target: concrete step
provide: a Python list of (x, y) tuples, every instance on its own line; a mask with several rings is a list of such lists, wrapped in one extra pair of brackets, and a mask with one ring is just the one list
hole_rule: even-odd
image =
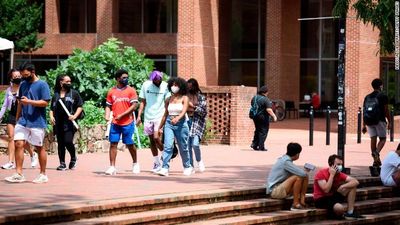
[[(179, 193), (129, 198), (91, 202), (87, 202), (58, 205), (45, 205), (35, 208), (20, 210), (12, 210), (4, 212), (0, 218), (0, 224), (4, 223), (14, 224), (23, 223), (29, 220), (29, 224), (41, 224), (68, 221), (72, 221), (80, 219), (123, 214), (177, 207), (198, 205), (212, 203), (253, 199), (261, 198), (265, 197), (265, 187), (242, 187), (240, 188), (209, 190), (184, 193)], [(388, 197), (391, 193), (389, 189), (373, 187), (369, 189), (367, 188), (376, 185), (380, 185), (380, 179), (375, 177), (359, 177), (360, 184), (366, 188), (361, 189), (358, 191), (369, 190), (369, 198)], [(284, 208), (290, 208), (290, 201), (286, 201), (282, 203)], [(366, 196), (360, 194), (359, 197)], [(311, 182), (309, 187), (312, 187)]]
[[(331, 224), (336, 224), (338, 222), (347, 222), (342, 220), (326, 220), (327, 215), (327, 211), (323, 209), (309, 209), (311, 210), (295, 211), (282, 210), (271, 212), (248, 215), (230, 217), (219, 219), (187, 223), (184, 225), (239, 225), (262, 224), (324, 224), (326, 222), (334, 222)], [(355, 207), (357, 211), (367, 215), (368, 221), (372, 221), (372, 217), (379, 222), (384, 218), (376, 219), (372, 213), (377, 213), (377, 215), (381, 214), (376, 212), (396, 210), (400, 208), (400, 197), (396, 197), (394, 198), (387, 198), (359, 201), (361, 202), (356, 202)]]
[(317, 221), (310, 223), (304, 223), (304, 225), (345, 225), (343, 224), (350, 225), (371, 224), (376, 224), (395, 225), (399, 225), (400, 223), (400, 210), (391, 210), (393, 211), (382, 212), (371, 214), (365, 214), (364, 213), (365, 219), (361, 219), (352, 221), (348, 220), (333, 220)]
[[(165, 209), (159, 210), (105, 217), (80, 220), (74, 222), (74, 224), (174, 224), (194, 221), (203, 220), (208, 224), (213, 224), (210, 219), (234, 216), (230, 218), (221, 223), (218, 222), (214, 224), (225, 224), (229, 221), (234, 222), (238, 221), (238, 216), (242, 215), (255, 214), (254, 217), (260, 220), (259, 212), (270, 212), (269, 216), (265, 217), (268, 223), (276, 220), (276, 212), (289, 207), (292, 201), (288, 200), (276, 200), (267, 198), (259, 199), (231, 202), (225, 202), (210, 204)], [(294, 213), (289, 211), (289, 215), (282, 215), (277, 220), (285, 220), (293, 222), (301, 219), (305, 221), (321, 219), (327, 214), (324, 210), (311, 210), (305, 213), (301, 212)], [(397, 206), (400, 205), (400, 197), (398, 198), (383, 198), (363, 201), (357, 204), (357, 208), (365, 208), (363, 204), (373, 204), (373, 207), (367, 207), (368, 210), (377, 209), (386, 209), (391, 210), (391, 205)], [(369, 187), (367, 191), (363, 187), (358, 194), (363, 195), (383, 193), (392, 189), (379, 187), (374, 188)], [(307, 199), (311, 201), (311, 194)], [(250, 215), (246, 217), (252, 217)]]

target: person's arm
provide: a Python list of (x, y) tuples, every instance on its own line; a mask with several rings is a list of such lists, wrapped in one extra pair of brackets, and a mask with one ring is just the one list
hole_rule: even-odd
[(293, 164), (293, 162), (289, 161), (285, 161), (284, 166), (285, 170), (292, 174), (302, 177), (306, 177), (307, 175), (307, 173), (302, 169)]
[(318, 184), (321, 189), (326, 193), (329, 193), (331, 190), (333, 182), (334, 177), (336, 173), (336, 170), (334, 166), (331, 166), (329, 169), (329, 176), (328, 181), (324, 180), (325, 179), (318, 180)]
[(21, 104), (26, 105), (31, 105), (35, 107), (42, 107), (44, 108), (48, 106), (49, 101), (47, 100), (33, 100), (29, 99), (25, 96), (22, 96), (20, 100)]
[(139, 125), (140, 125), (142, 121), (141, 122), (141, 117), (143, 112), (146, 105), (146, 99), (142, 98), (140, 98), (140, 102), (139, 106), (138, 115), (136, 119), (136, 124)]
[(165, 125), (166, 119), (168, 115), (168, 109), (167, 111), (169, 103), (169, 98), (167, 98), (165, 102), (165, 111), (160, 123), (159, 128), (159, 133), (162, 133), (164, 125)]
[(54, 110), (50, 110), (49, 113), (50, 121), (51, 125), (53, 125), (54, 126), (56, 122), (55, 119), (53, 111)]
[(200, 117), (202, 118), (206, 117), (207, 113), (207, 103), (205, 97), (202, 95), (198, 95), (198, 105), (196, 106), (194, 106), (194, 113)]
[(107, 105), (105, 108), (105, 117), (104, 117), (107, 122), (110, 122), (111, 118), (110, 117), (111, 110), (111, 106)]
[(272, 109), (273, 108), (267, 108), (266, 110), (268, 114), (272, 117), (273, 117), (273, 121), (276, 122), (277, 120), (277, 118), (275, 114)]
[(388, 104), (385, 104), (384, 106), (385, 116), (387, 120), (388, 123), (387, 124), (388, 129), (390, 129), (392, 121), (391, 120), (390, 113), (389, 109)]
[(359, 184), (358, 180), (355, 178), (348, 176), (347, 177), (344, 184), (341, 185), (338, 189), (338, 191), (341, 191), (343, 189), (350, 189), (358, 186)]
[(17, 108), (16, 117), (16, 121), (18, 121), (20, 116), (21, 116), (22, 106), (20, 102), (19, 101), (18, 99), (17, 102)]
[(182, 119), (186, 114), (188, 107), (188, 103), (189, 101), (187, 96), (183, 96), (182, 98), (183, 104), (183, 108), (180, 114), (171, 120), (171, 123), (174, 125), (180, 121), (180, 119)]
[(4, 101), (2, 107), (0, 111), (0, 121), (1, 121), (7, 109), (8, 107), (9, 109), (10, 103), (9, 97), (10, 91), (9, 87), (6, 91), (5, 98), (4, 96)]

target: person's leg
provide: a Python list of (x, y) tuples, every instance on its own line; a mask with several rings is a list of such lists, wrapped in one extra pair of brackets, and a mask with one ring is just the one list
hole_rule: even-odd
[(269, 129), (269, 125), (268, 116), (267, 119), (260, 120), (259, 125), (260, 123), (259, 136), (259, 149), (261, 150), (265, 150), (265, 141), (267, 137)]
[(189, 153), (190, 161), (191, 166), (194, 167), (193, 156), (193, 150), (194, 146), (193, 145), (194, 137), (190, 137), (189, 135), (188, 142), (188, 149)]
[(307, 192), (308, 186), (309, 178), (307, 175), (306, 177), (302, 179), (302, 182), (300, 196), (300, 203), (302, 206), (306, 206), (305, 196)]
[(254, 125), (255, 125), (255, 129), (253, 138), (252, 142), (251, 147), (252, 148), (255, 150), (259, 149), (258, 148), (259, 138), (258, 140), (259, 134), (259, 130), (260, 126), (257, 123), (255, 119), (253, 119)]
[(198, 162), (202, 161), (201, 155), (200, 144), (200, 137), (197, 135), (195, 135), (193, 139), (193, 148), (195, 155), (196, 161)]
[(74, 134), (75, 132), (72, 130), (67, 130), (69, 131), (65, 131), (65, 135), (64, 142), (65, 146), (69, 153), (71, 158), (71, 161), (76, 161), (76, 150), (73, 142)]
[(38, 154), (39, 158), (40, 172), (41, 174), (45, 175), (46, 173), (47, 156), (47, 152), (46, 152), (44, 147), (42, 146), (35, 146), (35, 149)]
[(153, 157), (159, 156), (158, 155), (158, 151), (155, 139), (154, 138), (154, 134), (150, 135), (149, 135), (150, 147)]
[(16, 127), (12, 124), (7, 124), (7, 128), (8, 142), (8, 153), (9, 163), (14, 163), (15, 156), (15, 152), (14, 135), (14, 127)]
[(345, 214), (346, 209), (342, 204), (338, 203), (336, 203), (335, 205), (334, 203), (333, 210), (333, 211), (337, 217), (339, 217), (343, 216), (344, 212)]
[(300, 194), (302, 187), (302, 178), (294, 175), (293, 175), (289, 177), (281, 184), (285, 189), (287, 195), (288, 194), (293, 194), (293, 206), (297, 206), (300, 202)]
[(21, 175), (22, 175), (22, 169), (24, 158), (24, 148), (25, 140), (16, 140), (15, 143), (15, 158), (16, 172)]
[(191, 168), (190, 157), (190, 155), (188, 149), (188, 139), (189, 129), (186, 121), (182, 120), (177, 124), (177, 128), (174, 133), (179, 146), (179, 151), (182, 159), (182, 163), (184, 168)]
[(124, 126), (121, 126), (122, 134), (122, 142), (127, 146), (132, 158), (133, 162), (133, 163), (137, 163), (137, 153), (135, 145), (133, 140), (134, 132), (136, 132), (133, 122), (132, 123)]
[(386, 137), (381, 137), (380, 136), (379, 141), (376, 147), (376, 150), (379, 154), (380, 152), (383, 148), (385, 144), (386, 140)]
[(162, 168), (168, 170), (169, 168), (169, 163), (172, 156), (173, 149), (174, 135), (174, 130), (175, 126), (172, 125), (169, 118), (168, 118), (165, 124), (164, 129), (164, 142), (163, 159), (163, 163)]
[(137, 163), (137, 150), (134, 144), (129, 144), (131, 145), (127, 145), (127, 147), (129, 151), (132, 158), (133, 163)]
[(63, 129), (59, 129), (55, 128), (57, 129), (57, 134), (56, 134), (58, 146), (58, 153), (60, 165), (65, 165), (65, 149), (66, 147), (65, 142), (64, 133)]
[(159, 132), (159, 128), (161, 120), (161, 118), (153, 122), (154, 131), (153, 135), (156, 146), (158, 150), (163, 151), (164, 148), (163, 143), (161, 139), (161, 134)]
[(115, 167), (116, 162), (117, 150), (117, 146), (121, 136), (122, 131), (121, 126), (119, 126), (115, 124), (111, 124), (110, 132), (109, 137), (110, 144), (109, 155), (110, 165), (111, 167)]
[(116, 143), (110, 143), (109, 158), (110, 162), (110, 166), (114, 166), (115, 168), (116, 160), (117, 152), (117, 148), (118, 142)]

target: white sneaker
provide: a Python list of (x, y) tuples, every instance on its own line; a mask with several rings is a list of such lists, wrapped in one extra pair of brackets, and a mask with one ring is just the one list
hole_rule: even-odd
[(105, 172), (106, 175), (116, 175), (117, 171), (117, 170), (114, 166), (110, 166)]
[(140, 172), (140, 167), (139, 163), (133, 163), (132, 172), (135, 174), (139, 174)]
[(26, 181), (25, 177), (24, 176), (17, 173), (13, 174), (12, 176), (8, 177), (5, 178), (6, 181), (13, 183), (21, 183)]
[(157, 173), (158, 175), (163, 176), (169, 176), (169, 170), (164, 168), (161, 168)]
[(39, 176), (31, 182), (38, 184), (44, 183), (47, 183), (49, 180), (47, 176), (48, 175), (43, 174), (39, 174)]
[(200, 172), (204, 172), (205, 170), (206, 169), (204, 164), (203, 161), (199, 161), (198, 164), (199, 173)]
[(156, 173), (161, 170), (162, 167), (160, 163), (154, 163), (153, 166), (153, 170), (152, 168), (151, 172)]
[(183, 171), (183, 173), (185, 176), (189, 176), (194, 173), (195, 173), (195, 169), (194, 171), (193, 167), (187, 167), (189, 168), (185, 168)]
[(34, 152), (32, 157), (31, 158), (31, 167), (34, 168), (38, 165), (38, 154), (35, 152)]
[(15, 168), (15, 164), (13, 162), (9, 162), (5, 164), (0, 168), (4, 169), (8, 169), (6, 170), (13, 169)]

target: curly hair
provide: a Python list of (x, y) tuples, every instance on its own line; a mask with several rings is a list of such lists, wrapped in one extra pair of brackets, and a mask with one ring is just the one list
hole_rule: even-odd
[(178, 94), (185, 95), (187, 94), (187, 90), (188, 90), (187, 86), (187, 82), (183, 79), (178, 77), (171, 77), (168, 81), (168, 89), (171, 93), (171, 87), (175, 84), (179, 87), (179, 91)]
[(192, 78), (191, 78), (186, 82), (189, 83), (192, 85), (192, 92), (196, 94), (200, 93), (201, 95), (202, 93), (202, 92), (199, 87), (199, 85), (196, 79)]

